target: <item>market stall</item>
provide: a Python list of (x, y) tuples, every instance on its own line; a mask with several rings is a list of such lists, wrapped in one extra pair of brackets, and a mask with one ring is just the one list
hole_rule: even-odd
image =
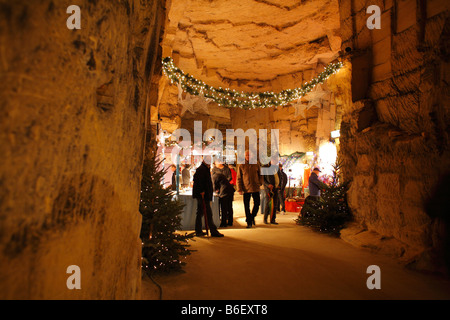
[[(185, 205), (181, 217), (181, 224), (182, 230), (194, 230), (197, 210), (197, 200), (192, 197), (193, 176), (194, 176), (196, 169), (200, 164), (202, 160), (193, 149), (192, 156), (190, 152), (186, 152), (185, 156), (183, 151), (175, 159), (172, 154), (174, 145), (167, 145), (162, 138), (158, 151), (158, 153), (162, 159), (162, 164), (163, 168), (167, 168), (173, 164), (176, 166), (175, 172), (168, 170), (165, 175), (163, 183), (165, 187), (169, 187), (174, 180), (175, 184), (174, 189), (176, 195), (173, 195)], [(220, 221), (219, 198), (214, 194), (211, 205), (213, 221), (216, 226), (220, 225)], [(176, 178), (172, 180), (172, 175)], [(201, 224), (205, 225), (203, 220)]]
[[(182, 226), (182, 230), (195, 230), (195, 223), (197, 208), (197, 200), (192, 197), (192, 190), (187, 190), (182, 192), (178, 195), (178, 199), (185, 205), (181, 218), (182, 218), (181, 224)], [(213, 196), (213, 199), (211, 203), (212, 214), (213, 216), (213, 221), (216, 226), (220, 225), (219, 208), (219, 199), (217, 196)]]

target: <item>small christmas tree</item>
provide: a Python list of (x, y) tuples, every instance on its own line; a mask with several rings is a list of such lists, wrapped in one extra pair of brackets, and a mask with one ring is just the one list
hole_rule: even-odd
[(321, 232), (339, 235), (340, 231), (346, 223), (351, 220), (351, 213), (347, 201), (346, 196), (349, 186), (349, 182), (341, 182), (340, 180), (339, 172), (342, 165), (338, 159), (337, 161), (333, 166), (332, 181), (325, 190), (321, 193), (321, 197), (317, 199), (307, 198), (303, 206), (301, 213), (296, 221), (298, 224), (311, 227)]
[(140, 210), (142, 217), (141, 239), (143, 244), (142, 251), (142, 266), (144, 271), (150, 275), (154, 272), (164, 272), (179, 271), (185, 263), (180, 259), (190, 254), (187, 242), (193, 235), (181, 234), (176, 231), (181, 229), (181, 215), (184, 205), (177, 200), (175, 200), (173, 191), (164, 188), (162, 183), (166, 170), (159, 169), (162, 162), (152, 158), (144, 162), (143, 171), (143, 176), (141, 186), (141, 195)]

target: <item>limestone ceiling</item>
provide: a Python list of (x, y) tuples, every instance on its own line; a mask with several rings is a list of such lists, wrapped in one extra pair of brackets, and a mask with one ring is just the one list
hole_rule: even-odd
[(338, 0), (172, 0), (168, 7), (168, 20), (162, 45), (164, 55), (172, 55), (176, 64), (184, 71), (214, 86), (230, 87), (235, 89), (257, 91), (283, 89), (308, 79), (303, 74), (303, 70), (314, 69), (317, 63), (327, 63), (335, 58), (340, 50), (341, 42), (339, 35), (339, 17)]

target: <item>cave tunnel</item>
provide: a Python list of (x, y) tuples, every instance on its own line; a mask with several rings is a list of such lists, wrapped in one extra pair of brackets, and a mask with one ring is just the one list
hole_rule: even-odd
[[(8, 300), (110, 300), (176, 300), (443, 299), (449, 300), (450, 241), (448, 204), (449, 150), (449, 2), (445, 0), (195, 0), (59, 1), (0, 0), (1, 187), (0, 192), (0, 298)], [(158, 234), (192, 235), (185, 240), (193, 253), (173, 260), (181, 269), (174, 273), (157, 273), (159, 265), (143, 256), (143, 247)], [(196, 172), (205, 164), (212, 184), (211, 216), (200, 217), (205, 236), (194, 229), (201, 202), (196, 196)], [(146, 219), (142, 197), (150, 197), (151, 219), (180, 202), (176, 231), (155, 229), (157, 224)], [(226, 210), (213, 170), (237, 173), (222, 183), (233, 188), (230, 204), (235, 214), (228, 222), (222, 223)], [(259, 174), (256, 189), (248, 189), (250, 170), (257, 166)], [(245, 150), (252, 150), (253, 168), (245, 159)], [(318, 195), (312, 175), (324, 185)], [(144, 182), (157, 189), (143, 190)], [(157, 202), (166, 196), (169, 204)], [(344, 209), (347, 216), (337, 222)], [(171, 251), (166, 245), (155, 249)]]

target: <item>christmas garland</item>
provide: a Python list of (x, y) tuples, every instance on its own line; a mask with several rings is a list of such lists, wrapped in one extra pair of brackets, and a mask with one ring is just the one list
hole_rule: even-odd
[(171, 57), (167, 57), (162, 60), (164, 74), (170, 79), (172, 83), (180, 83), (182, 89), (186, 92), (192, 95), (201, 95), (208, 99), (211, 99), (223, 107), (234, 108), (238, 107), (244, 109), (251, 109), (273, 107), (283, 106), (304, 96), (314, 88), (317, 84), (322, 83), (328, 79), (331, 75), (336, 73), (343, 66), (342, 62), (333, 63), (328, 65), (319, 75), (299, 88), (284, 90), (278, 93), (270, 92), (264, 92), (260, 93), (254, 92), (247, 93), (243, 92), (239, 92), (233, 89), (223, 88), (217, 88), (210, 86), (190, 75), (183, 72), (182, 70), (175, 66)]

